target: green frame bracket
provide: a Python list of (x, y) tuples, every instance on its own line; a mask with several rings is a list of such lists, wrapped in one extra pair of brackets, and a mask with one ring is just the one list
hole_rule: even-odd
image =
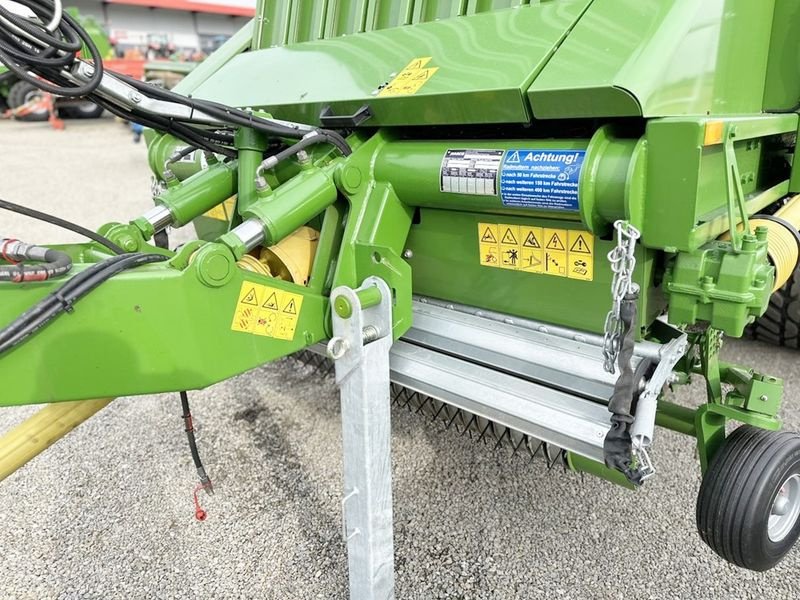
[(696, 420), (697, 444), (701, 467), (701, 471), (705, 473), (710, 463), (726, 437), (726, 425), (729, 420), (747, 424), (767, 430), (776, 431), (780, 429), (782, 424), (778, 417), (758, 414), (738, 407), (708, 403), (697, 408)]
[[(734, 252), (738, 253), (742, 251), (743, 235), (751, 233), (750, 229), (745, 196), (742, 187), (742, 182), (734, 145), (738, 134), (738, 127), (733, 123), (727, 123), (725, 128), (724, 151), (726, 178), (728, 193), (727, 209), (728, 213), (728, 221), (731, 225), (730, 232)], [(741, 230), (732, 224), (739, 222), (736, 217), (737, 210), (742, 226)]]
[[(729, 420), (769, 430), (778, 430), (781, 426), (781, 420), (777, 415), (781, 404), (783, 389), (783, 380), (748, 369), (720, 361), (719, 354), (722, 343), (722, 334), (718, 331), (710, 328), (695, 337), (695, 347), (699, 353), (700, 363), (694, 370), (705, 377), (706, 382), (708, 402), (695, 410), (695, 432), (702, 473), (706, 471), (710, 463), (726, 436), (726, 425)], [(732, 390), (724, 394), (723, 383), (732, 386)]]

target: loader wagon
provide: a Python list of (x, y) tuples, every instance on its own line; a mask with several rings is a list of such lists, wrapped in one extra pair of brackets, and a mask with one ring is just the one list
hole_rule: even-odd
[[(288, 355), (317, 365), (332, 360), (341, 394), (344, 462), (343, 533), (347, 545), (351, 598), (392, 598), (394, 586), (389, 418), (392, 400), (458, 430), (635, 490), (659, 473), (658, 428), (696, 437), (702, 480), (695, 512), (699, 535), (720, 558), (748, 570), (767, 571), (789, 553), (800, 534), (800, 435), (781, 430), (782, 378), (719, 359), (724, 336), (752, 335), (797, 347), (800, 172), (794, 165), (800, 105), (800, 4), (792, 0), (335, 0), (324, 2), (259, 0), (256, 18), (170, 92), (103, 71), (100, 58), (55, 50), (59, 63), (42, 65), (37, 52), (6, 30), (0, 60), (147, 127), (154, 207), (131, 221), (106, 224), (84, 244), (32, 246), (9, 237), (0, 243), (0, 376), (6, 383), (0, 405), (50, 403), (34, 422), (22, 425), (11, 458), (0, 462), (6, 475), (43, 447), (41, 432), (61, 419), (69, 428), (118, 395), (193, 391)], [(706, 381), (707, 399), (694, 409), (671, 402), (665, 391), (698, 378)], [(51, 49), (78, 30), (66, 20), (52, 33), (38, 27), (33, 48)], [(170, 250), (168, 231), (193, 224), (199, 239)], [(26, 0), (45, 23), (54, 11), (45, 0)], [(210, 483), (198, 460), (201, 487)]]

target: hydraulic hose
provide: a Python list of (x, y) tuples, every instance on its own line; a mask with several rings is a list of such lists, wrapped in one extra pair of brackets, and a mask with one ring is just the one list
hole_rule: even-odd
[[(15, 4), (25, 6), (35, 14), (39, 22), (13, 13), (0, 4), (0, 18), (5, 25), (0, 30), (0, 61), (21, 79), (30, 83), (47, 92), (70, 97), (80, 97), (91, 93), (98, 87), (103, 77), (102, 56), (88, 33), (67, 13), (58, 14), (56, 6), (46, 0), (14, 0)], [(95, 68), (89, 80), (85, 84), (76, 85), (65, 78), (61, 70), (70, 67), (84, 47), (88, 50), (88, 57), (94, 64)], [(52, 28), (57, 16), (57, 24)]]
[[(9, 239), (0, 239), (0, 257), (13, 264), (7, 265), (0, 265), (0, 281), (5, 281), (17, 283), (32, 281), (42, 281), (66, 274), (72, 267), (72, 261), (69, 255), (63, 252), (38, 246), (26, 244), (17, 240)], [(24, 264), (24, 261), (38, 261), (38, 264)]]
[(0, 331), (0, 355), (18, 345), (64, 312), (72, 312), (76, 302), (118, 273), (141, 265), (168, 260), (165, 255), (137, 253), (115, 256), (93, 265), (70, 279), (29, 309)]
[(92, 240), (104, 246), (116, 254), (123, 254), (124, 250), (103, 236), (74, 223), (49, 214), (4, 200), (0, 198), (0, 208), (54, 225), (79, 234)]

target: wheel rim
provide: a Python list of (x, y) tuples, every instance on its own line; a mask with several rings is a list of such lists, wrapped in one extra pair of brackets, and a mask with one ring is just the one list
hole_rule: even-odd
[[(42, 92), (36, 89), (34, 89), (29, 91), (24, 95), (23, 100), (23, 106), (31, 102), (39, 100), (42, 96)], [(46, 109), (42, 108), (30, 114), (38, 114), (45, 113), (48, 111)]]
[(800, 474), (794, 474), (785, 481), (779, 489), (772, 506), (768, 522), (768, 532), (770, 540), (775, 543), (779, 542), (785, 539), (793, 529), (800, 515)]

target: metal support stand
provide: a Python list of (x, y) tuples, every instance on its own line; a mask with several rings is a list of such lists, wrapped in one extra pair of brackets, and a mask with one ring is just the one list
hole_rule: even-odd
[(391, 291), (382, 279), (371, 277), (358, 290), (342, 287), (336, 288), (331, 295), (334, 307), (332, 318), (334, 336), (328, 344), (328, 355), (335, 361), (336, 381), (340, 388), (343, 434), (344, 474), (344, 497), (342, 501), (343, 536), (347, 545), (350, 593), (351, 600), (380, 600), (394, 598), (393, 533), (390, 442), (390, 389), (389, 352), (392, 344)]

